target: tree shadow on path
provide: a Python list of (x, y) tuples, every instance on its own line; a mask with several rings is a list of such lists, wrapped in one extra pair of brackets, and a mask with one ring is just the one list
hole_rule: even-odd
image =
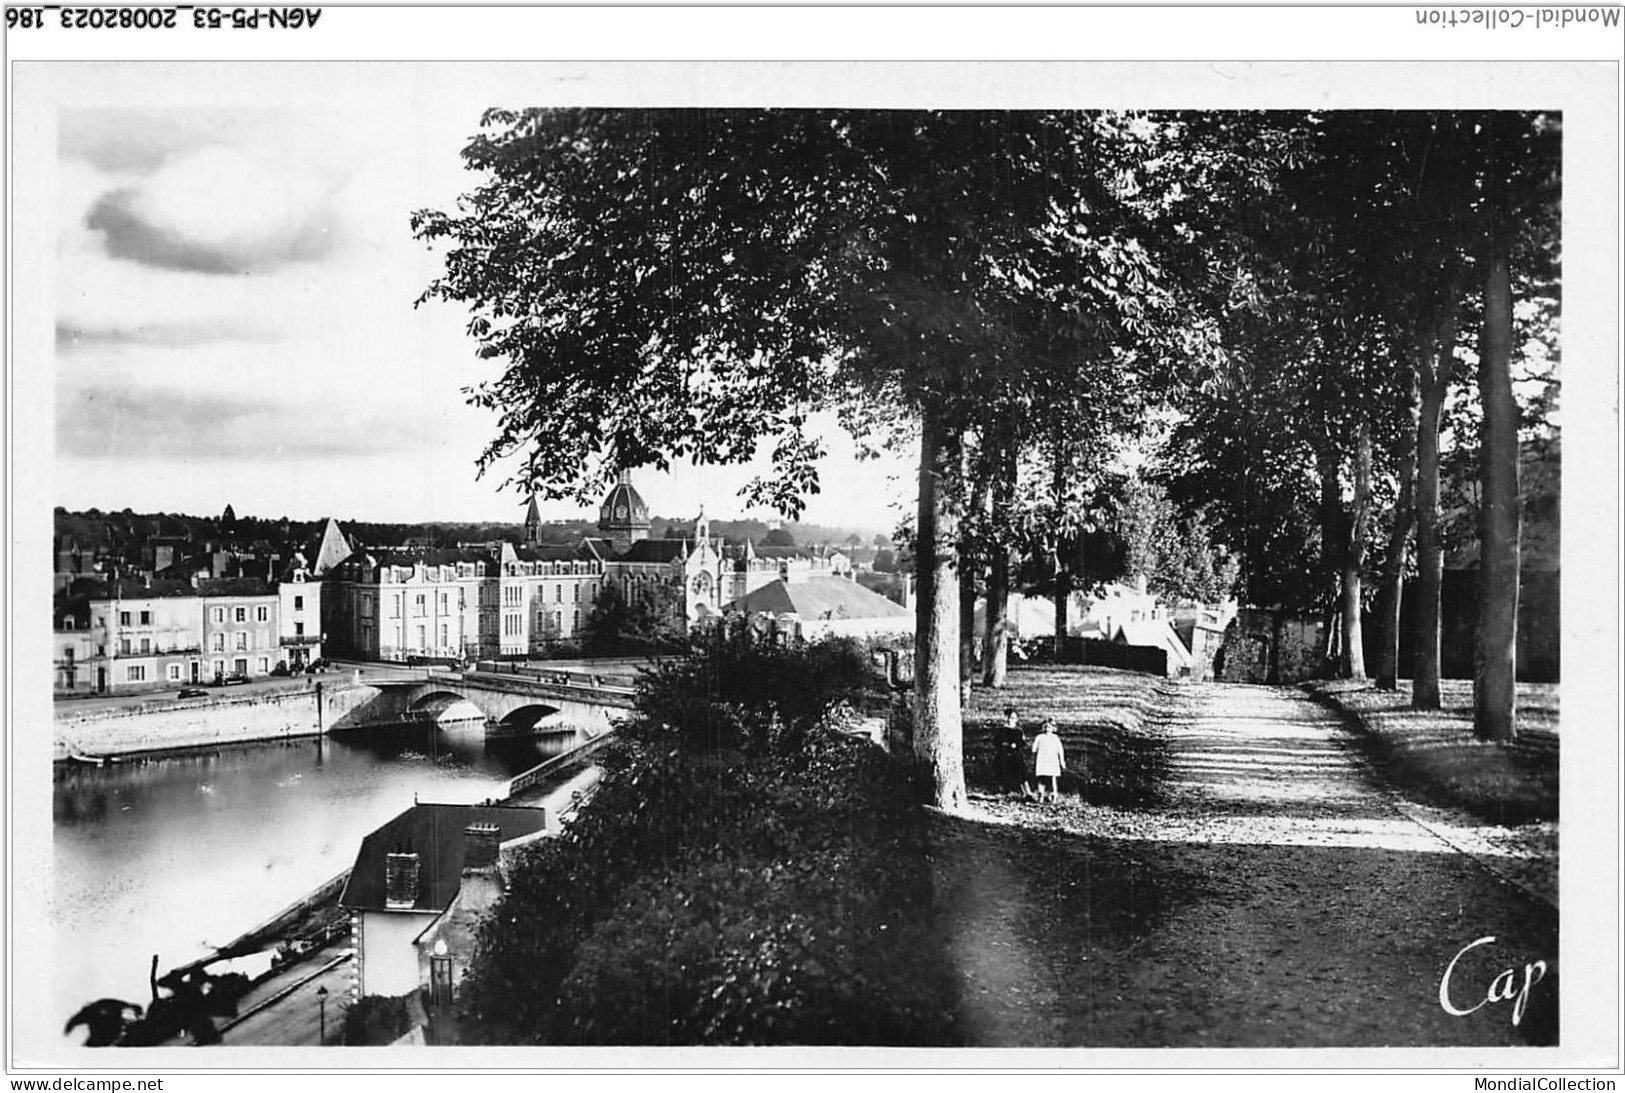
[[(1349, 754), (1339, 726), (1295, 693), (1261, 688), (1210, 688), (1160, 730), (1153, 771), (1132, 806), (1101, 803), (1086, 794), (1049, 807), (1009, 797), (983, 798), (980, 818), (939, 817), (934, 855), (939, 913), (961, 975), (962, 1017), (970, 1043), (985, 1046), (1151, 1047), (1506, 1046), (1556, 1043), (1557, 916), (1394, 811)], [(1441, 980), (1461, 950), (1445, 998), (1460, 1016), (1440, 1005)]]

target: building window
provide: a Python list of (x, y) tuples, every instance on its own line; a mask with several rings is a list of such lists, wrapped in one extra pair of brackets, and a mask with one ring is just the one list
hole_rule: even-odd
[(130, 639), (126, 638), (121, 638), (119, 642), (119, 649), (120, 655), (130, 655), (132, 648)]
[(390, 604), (391, 607), (390, 618), (400, 618), (402, 603), (402, 598), (400, 594), (396, 594), (391, 597)]
[(422, 617), (426, 612), (426, 596), (423, 594), (417, 594), (415, 597), (415, 614)]
[(238, 632), (236, 635), (236, 641), (235, 648), (238, 650), (245, 650), (248, 648), (247, 639), (248, 636), (246, 632)]
[(225, 663), (222, 659), (217, 659), (212, 662), (213, 675), (216, 677), (221, 677), (224, 675)]
[(256, 620), (261, 623), (269, 622), (269, 611), (268, 606), (257, 606), (256, 613)]
[(234, 611), (234, 618), (236, 623), (243, 623), (247, 621), (247, 616), (246, 607), (242, 606), (237, 606)]
[(119, 626), (129, 626), (131, 622), (131, 613), (127, 611), (119, 611)]
[(151, 639), (144, 637), (140, 639), (140, 652), (143, 654), (147, 654), (151, 652)]
[(68, 662), (73, 662), (75, 658), (75, 652), (73, 646), (63, 647), (63, 659)]
[(572, 612), (572, 633), (576, 632), (580, 626), (580, 611), (577, 609)]
[(220, 633), (215, 633), (212, 637), (212, 651), (224, 651), (224, 635)]
[(126, 682), (144, 682), (146, 677), (145, 674), (145, 666), (129, 666), (126, 670)]
[(580, 603), (580, 588), (579, 584), (572, 585), (572, 603)]
[(449, 633), (447, 624), (441, 624), (440, 629), (440, 639), (439, 643), (441, 647), (446, 647), (449, 643)]
[(561, 584), (555, 584), (555, 602), (558, 603), (562, 602), (563, 585)]
[(224, 623), (225, 619), (225, 615), (224, 608), (220, 607), (214, 607), (211, 613), (213, 622), (219, 624)]
[(182, 680), (182, 667), (178, 664), (169, 664), (167, 670), (168, 681), (175, 682)]
[(151, 611), (139, 611), (139, 619), (140, 625), (145, 626), (151, 625), (152, 615)]
[(305, 624), (301, 622), (294, 623), (295, 637), (304, 637), (304, 628)]
[(259, 657), (257, 663), (259, 673), (264, 674), (269, 671), (269, 661), (267, 657)]

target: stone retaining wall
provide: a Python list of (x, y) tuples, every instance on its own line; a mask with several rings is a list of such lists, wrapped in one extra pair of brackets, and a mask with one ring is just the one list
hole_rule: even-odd
[(275, 740), (314, 735), (331, 728), (335, 720), (352, 714), (378, 695), (375, 687), (324, 689), (322, 715), (319, 720), (315, 687), (307, 690), (156, 703), (59, 715), (52, 724), (59, 749), (83, 757), (120, 756), (175, 749)]

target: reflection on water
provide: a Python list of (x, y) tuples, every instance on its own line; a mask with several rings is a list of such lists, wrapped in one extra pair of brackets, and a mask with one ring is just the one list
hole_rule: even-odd
[(110, 996), (145, 1004), (148, 997), (147, 967), (154, 952), (166, 968), (194, 959), (256, 925), (350, 865), (362, 836), (419, 800), (467, 804), (504, 793), (510, 778), (574, 744), (570, 736), (489, 739), (479, 722), (457, 722), (439, 730), (423, 724), (355, 731), (333, 737), (237, 746), (102, 767), (59, 765), (53, 795), (53, 918), (58, 1011), (66, 1016), (91, 999)]

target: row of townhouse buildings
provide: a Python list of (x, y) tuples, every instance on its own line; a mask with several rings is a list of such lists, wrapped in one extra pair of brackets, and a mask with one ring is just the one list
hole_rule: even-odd
[(849, 557), (836, 549), (734, 545), (714, 536), (702, 511), (690, 538), (651, 539), (649, 507), (624, 473), (600, 505), (599, 535), (571, 544), (543, 543), (538, 507), (531, 502), (523, 541), (356, 550), (333, 519), (293, 560), (283, 579), (211, 578), (202, 570), (185, 577), (74, 581), (57, 596), (57, 693), (97, 693), (258, 676), (305, 665), (325, 655), (366, 660), (465, 659), (538, 655), (578, 638), (607, 587), (668, 613), (674, 623), (693, 625), (717, 616), (772, 582), (853, 576)]
[(702, 511), (691, 539), (649, 539), (649, 507), (624, 475), (601, 505), (598, 527), (605, 534), (570, 545), (540, 542), (541, 519), (534, 501), (527, 516), (524, 542), (463, 543), (456, 547), (355, 551), (325, 573), (324, 626), (333, 654), (371, 660), (401, 660), (416, 657), (460, 659), (537, 654), (577, 637), (607, 587), (614, 585), (627, 600), (642, 599), (671, 614), (674, 622), (698, 623), (771, 581), (851, 575), (847, 556), (837, 551), (727, 544), (712, 535)]
[(253, 678), (307, 665), (321, 657), (321, 582), (309, 580), (303, 569), (296, 569), (284, 580), (228, 578), (82, 580), (63, 590), (54, 619), (55, 691), (60, 694), (95, 693), (208, 683), (233, 678)]

